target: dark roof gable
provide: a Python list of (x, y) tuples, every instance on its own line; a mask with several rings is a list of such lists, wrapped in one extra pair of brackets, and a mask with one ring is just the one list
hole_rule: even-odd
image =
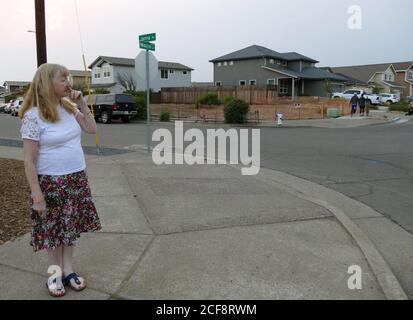
[(290, 61), (295, 61), (299, 60), (312, 62), (314, 63), (318, 63), (318, 61), (297, 53), (296, 52), (280, 53), (264, 47), (256, 45), (253, 45), (248, 47), (217, 58), (209, 61), (212, 62), (217, 62), (229, 60), (241, 60), (261, 58), (265, 57), (278, 59)]

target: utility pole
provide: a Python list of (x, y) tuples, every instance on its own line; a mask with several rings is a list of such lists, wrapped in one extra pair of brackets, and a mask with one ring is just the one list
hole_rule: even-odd
[(35, 0), (35, 12), (36, 34), (37, 57), (38, 68), (42, 64), (46, 63), (47, 61), (46, 39), (45, 16), (45, 7), (44, 0)]

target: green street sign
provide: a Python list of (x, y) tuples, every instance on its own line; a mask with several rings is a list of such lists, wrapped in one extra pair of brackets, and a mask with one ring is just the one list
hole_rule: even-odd
[(156, 41), (156, 33), (151, 33), (153, 34), (149, 34), (141, 35), (139, 37), (139, 41), (141, 42), (145, 42)]
[(139, 45), (140, 43), (140, 48), (143, 49), (148, 50), (155, 51), (155, 44), (154, 44), (147, 42), (140, 42)]

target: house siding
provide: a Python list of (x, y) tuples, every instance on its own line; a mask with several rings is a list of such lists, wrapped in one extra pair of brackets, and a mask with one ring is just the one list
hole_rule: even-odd
[(258, 84), (266, 84), (267, 80), (266, 73), (262, 72), (263, 68), (261, 67), (265, 65), (265, 61), (264, 57), (259, 59), (243, 60), (238, 61), (234, 61), (234, 65), (230, 66), (230, 65), (218, 67), (218, 63), (214, 63), (214, 84), (219, 80), (223, 86), (238, 86), (240, 80), (245, 80), (247, 85), (249, 84), (249, 80), (256, 80)]

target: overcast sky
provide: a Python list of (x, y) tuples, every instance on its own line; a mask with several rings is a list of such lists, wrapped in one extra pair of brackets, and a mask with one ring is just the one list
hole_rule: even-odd
[[(263, 46), (279, 52), (295, 51), (320, 61), (319, 66), (335, 66), (406, 61), (413, 60), (412, 22), (413, 0), (219, 0), (77, 0), (81, 30), (87, 62), (91, 62), (100, 55), (133, 58), (139, 53), (138, 34), (157, 32), (155, 56), (161, 61), (178, 62), (195, 69), (191, 81), (212, 81), (213, 74), (210, 60), (254, 44)], [(1, 37), (0, 84), (7, 80), (30, 81), (36, 69), (36, 57), (35, 34), (26, 31), (35, 29), (34, 0), (0, 0), (0, 33)], [(46, 12), (48, 61), (63, 64), (72, 69), (83, 69), (81, 44), (76, 17), (75, 0), (45, 0)], [(348, 23), (349, 19), (357, 24), (351, 17), (356, 15), (349, 13), (349, 8), (356, 5), (362, 9), (361, 29), (350, 29)]]

